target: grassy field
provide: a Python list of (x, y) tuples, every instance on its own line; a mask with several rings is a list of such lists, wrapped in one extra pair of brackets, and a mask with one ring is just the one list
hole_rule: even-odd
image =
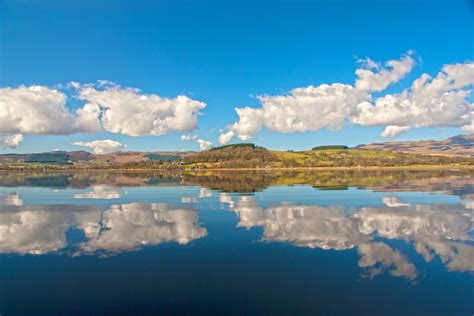
[(275, 167), (283, 167), (285, 166), (296, 167), (391, 167), (421, 165), (474, 165), (474, 159), (470, 157), (453, 157), (413, 154), (355, 149), (318, 149), (320, 150), (303, 151), (299, 152), (287, 151), (270, 151), (271, 154), (276, 157)]

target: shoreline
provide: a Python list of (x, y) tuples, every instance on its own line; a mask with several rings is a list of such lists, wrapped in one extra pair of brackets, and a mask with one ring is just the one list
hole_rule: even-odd
[(219, 171), (267, 171), (271, 172), (278, 171), (381, 171), (388, 170), (386, 171), (408, 170), (412, 171), (435, 170), (468, 171), (474, 171), (474, 166), (458, 165), (413, 165), (411, 166), (368, 166), (346, 167), (296, 167), (260, 168), (256, 167), (250, 168), (198, 168), (194, 169), (184, 168), (173, 169), (139, 168), (136, 169), (130, 168), (125, 169), (121, 168), (92, 168), (88, 169), (78, 168), (72, 168), (58, 169), (52, 168), (10, 169), (0, 169), (0, 173), (11, 172), (141, 172), (176, 172), (205, 172), (210, 171), (214, 172)]

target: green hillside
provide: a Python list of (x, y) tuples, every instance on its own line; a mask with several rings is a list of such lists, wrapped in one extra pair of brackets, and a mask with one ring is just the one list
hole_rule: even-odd
[(238, 145), (230, 145), (203, 152), (183, 158), (184, 166), (188, 168), (253, 168), (257, 167), (261, 168), (316, 167), (382, 167), (405, 166), (428, 165), (474, 165), (474, 159), (469, 157), (441, 156), (377, 151), (360, 149), (347, 149), (341, 146), (325, 148), (319, 147), (309, 151), (270, 151), (265, 148), (249, 144), (242, 144)]

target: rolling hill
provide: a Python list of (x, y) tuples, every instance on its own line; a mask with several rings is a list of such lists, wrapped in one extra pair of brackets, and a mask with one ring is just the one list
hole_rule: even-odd
[(453, 155), (474, 156), (474, 134), (467, 135), (459, 135), (443, 140), (438, 141), (436, 140), (410, 141), (390, 142), (367, 144), (357, 146), (357, 148), (362, 149), (380, 151), (401, 152), (421, 154), (444, 155)]
[(338, 167), (389, 167), (431, 165), (474, 165), (474, 158), (462, 156), (426, 155), (414, 153), (394, 152), (356, 148), (346, 148), (339, 146), (318, 147), (307, 151), (275, 151), (251, 144), (238, 144), (223, 146), (207, 151), (188, 156), (182, 159), (183, 168), (215, 169), (224, 168), (300, 168), (325, 167), (329, 168)]
[(120, 152), (100, 155), (91, 153), (84, 151), (74, 151), (70, 152), (62, 151), (54, 151), (52, 152), (20, 154), (6, 154), (0, 155), (0, 164), (32, 164), (55, 165), (73, 165), (77, 167), (95, 167), (118, 166), (130, 163), (134, 163), (159, 161), (163, 162), (178, 161), (184, 156), (194, 154), (194, 152), (175, 152), (171, 151), (167, 152)]
[(359, 167), (402, 167), (426, 165), (433, 166), (474, 166), (474, 134), (470, 135), (461, 135), (440, 141), (393, 142), (362, 145), (352, 148), (342, 145), (317, 146), (310, 150), (302, 151), (282, 151), (270, 150), (263, 147), (248, 143), (227, 145), (200, 152), (120, 152), (102, 155), (94, 154), (84, 151), (75, 151), (71, 152), (59, 151), (43, 153), (21, 154), (8, 154), (0, 155), (0, 170), (65, 169), (217, 169), (254, 168), (313, 168), (317, 167), (330, 168), (342, 167), (346, 168)]

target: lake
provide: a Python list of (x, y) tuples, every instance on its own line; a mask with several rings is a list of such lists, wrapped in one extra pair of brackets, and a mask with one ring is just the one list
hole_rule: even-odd
[(254, 171), (169, 173), (132, 172), (124, 173), (0, 173), (0, 315), (107, 314), (208, 314), (377, 315), (474, 315), (474, 238), (473, 221), (474, 177), (472, 171), (447, 171), (309, 172), (274, 172)]

